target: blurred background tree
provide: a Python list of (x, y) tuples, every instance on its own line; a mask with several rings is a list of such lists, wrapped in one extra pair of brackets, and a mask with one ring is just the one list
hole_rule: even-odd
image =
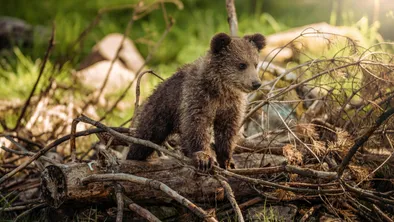
[[(300, 0), (296, 1), (284, 0), (279, 1), (269, 0), (244, 0), (235, 2), (240, 23), (240, 33), (261, 32), (267, 35), (290, 28), (320, 22), (326, 22), (335, 25), (354, 25), (363, 18), (368, 21), (366, 25), (372, 26), (374, 22), (379, 22), (380, 32), (386, 40), (394, 39), (394, 34), (390, 28), (394, 23), (394, 2), (389, 0), (368, 0), (364, 1), (350, 0), (330, 0), (326, 1), (312, 0)], [(213, 34), (220, 31), (227, 31), (226, 13), (223, 1), (197, 0), (183, 0), (184, 9), (179, 11), (175, 5), (167, 4), (168, 14), (175, 18), (176, 24), (174, 28), (155, 57), (153, 65), (177, 63), (181, 64), (192, 61), (198, 56), (205, 52), (207, 43)], [(55, 56), (62, 55), (67, 48), (89, 24), (95, 17), (99, 9), (137, 3), (137, 0), (116, 0), (112, 1), (96, 0), (81, 1), (77, 0), (51, 0), (41, 1), (19, 0), (0, 0), (0, 16), (10, 16), (22, 19), (32, 25), (50, 28), (53, 20), (57, 28)], [(108, 33), (117, 32), (123, 33), (132, 10), (122, 10), (107, 13), (89, 35), (76, 61), (77, 63), (88, 53), (93, 45)], [(159, 9), (145, 17), (134, 26), (130, 36), (136, 43), (142, 54), (146, 56), (149, 45), (160, 37), (160, 33), (166, 28)], [(41, 45), (47, 43), (47, 38), (42, 38), (44, 33), (40, 32), (35, 41), (36, 46), (32, 52), (22, 50), (35, 58), (41, 57), (46, 49)], [(145, 2), (153, 2), (149, 0)]]
[[(0, 0), (0, 16), (6, 16), (21, 19), (32, 26), (34, 31), (34, 39), (29, 47), (16, 47), (0, 52), (0, 87), (4, 89), (0, 93), (0, 99), (15, 98), (25, 98), (36, 78), (40, 62), (46, 50), (53, 22), (56, 27), (55, 46), (50, 58), (49, 68), (55, 65), (68, 51), (70, 46), (95, 18), (99, 10), (105, 8), (136, 4), (138, 0), (89, 0), (85, 1), (75, 0), (47, 0), (43, 1), (19, 0)], [(343, 25), (356, 27), (368, 39), (370, 44), (380, 41), (394, 39), (394, 34), (391, 30), (394, 22), (394, 0), (329, 0), (325, 1), (315, 0), (237, 0), (236, 5), (239, 24), (239, 34), (259, 32), (268, 35), (295, 27), (321, 22), (325, 22), (334, 25)], [(206, 52), (211, 36), (218, 32), (228, 32), (227, 16), (224, 0), (182, 0), (183, 8), (179, 9), (175, 4), (165, 4), (168, 15), (174, 18), (175, 24), (171, 31), (153, 57), (148, 66), (165, 78), (172, 74), (181, 65), (193, 61)], [(88, 33), (84, 42), (72, 49), (77, 55), (58, 72), (57, 77), (65, 81), (69, 79), (72, 70), (78, 69), (80, 63), (91, 51), (93, 46), (104, 37), (111, 33), (123, 33), (132, 12), (131, 8), (113, 11), (103, 14), (99, 24)], [(150, 49), (158, 40), (166, 27), (161, 10), (155, 10), (140, 20), (136, 21), (128, 37), (132, 39), (143, 56), (147, 55)], [(158, 84), (159, 80), (151, 79), (152, 85)], [(156, 0), (145, 0), (146, 5)], [(10, 83), (17, 87), (10, 87)]]

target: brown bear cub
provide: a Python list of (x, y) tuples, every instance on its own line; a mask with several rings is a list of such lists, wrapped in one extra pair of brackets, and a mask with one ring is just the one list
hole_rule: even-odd
[[(236, 135), (241, 123), (246, 103), (246, 94), (259, 88), (261, 84), (258, 75), (257, 66), (259, 59), (259, 52), (265, 45), (265, 38), (262, 34), (247, 35), (242, 38), (231, 37), (221, 32), (212, 38), (209, 52), (203, 57), (181, 68), (171, 77), (159, 85), (140, 110), (136, 122), (136, 137), (160, 144), (172, 133), (179, 132), (181, 139), (181, 146), (187, 156), (193, 158), (197, 167), (201, 170), (210, 170), (214, 161), (210, 154), (211, 129), (213, 129), (216, 157), (219, 166), (223, 168), (232, 167), (232, 153), (235, 145)], [(132, 144), (127, 159), (134, 160), (144, 160), (152, 154), (154, 150), (142, 145)]]

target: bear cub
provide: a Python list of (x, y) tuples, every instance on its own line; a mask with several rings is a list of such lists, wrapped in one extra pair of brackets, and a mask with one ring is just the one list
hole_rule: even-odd
[[(242, 38), (230, 36), (224, 33), (218, 33), (212, 39), (208, 53), (194, 62), (181, 68), (171, 77), (159, 85), (155, 91), (140, 109), (136, 121), (136, 137), (160, 144), (164, 142), (168, 135), (176, 132), (180, 133), (181, 141), (181, 146), (186, 156), (191, 157), (199, 169), (205, 171), (211, 169), (214, 161), (210, 153), (211, 130), (213, 129), (216, 157), (219, 166), (226, 169), (232, 167), (232, 153), (235, 146), (237, 132), (240, 127), (245, 110), (247, 93), (257, 90), (261, 85), (258, 75), (257, 66), (259, 59), (259, 52), (265, 45), (265, 38), (262, 34), (247, 35)], [(132, 144), (127, 158), (133, 160), (145, 160), (153, 153), (153, 149), (137, 144)]]

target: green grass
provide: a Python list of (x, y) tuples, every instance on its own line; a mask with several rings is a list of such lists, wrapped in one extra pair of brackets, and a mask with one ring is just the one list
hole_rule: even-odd
[[(91, 0), (82, 2), (78, 0), (59, 1), (55, 0), (41, 1), (16, 0), (8, 1), (0, 7), (0, 15), (17, 17), (25, 20), (30, 24), (44, 26), (35, 35), (33, 47), (20, 49), (16, 48), (4, 57), (0, 57), (0, 99), (26, 99), (38, 75), (40, 64), (46, 50), (51, 31), (52, 22), (54, 23), (56, 31), (54, 48), (36, 93), (45, 87), (48, 75), (55, 75), (58, 81), (69, 84), (72, 70), (78, 68), (78, 64), (89, 54), (93, 46), (106, 35), (114, 32), (123, 33), (132, 11), (128, 9), (114, 11), (104, 14), (96, 27), (89, 32), (83, 44), (78, 45), (71, 50), (76, 55), (59, 71), (53, 68), (54, 64), (65, 56), (70, 51), (70, 46), (94, 19), (100, 9), (106, 7), (119, 6), (127, 4), (134, 4), (138, 0), (116, 0), (112, 1), (98, 0)], [(218, 32), (228, 32), (227, 17), (224, 0), (211, 1), (183, 0), (184, 7), (181, 11), (175, 4), (165, 3), (167, 14), (175, 19), (175, 25), (153, 57), (148, 66), (153, 69), (162, 77), (166, 78), (176, 71), (177, 67), (192, 61), (205, 54), (208, 49), (211, 37)], [(313, 4), (307, 2), (299, 3), (292, 1), (236, 1), (240, 35), (258, 32), (266, 35), (285, 30), (292, 27), (324, 21), (329, 21), (330, 16), (329, 3)], [(160, 38), (166, 27), (162, 12), (159, 8), (141, 19), (135, 22), (128, 37), (134, 40), (138, 49), (143, 56), (147, 56), (152, 48), (152, 44)], [(355, 25), (373, 42), (378, 38), (375, 26), (370, 26), (366, 21), (361, 21)], [(125, 110), (118, 110), (107, 119), (112, 123), (120, 123), (133, 112), (132, 107)], [(149, 93), (159, 81), (155, 78), (150, 78), (149, 83), (143, 87), (143, 96)], [(125, 101), (134, 104), (134, 92), (129, 92)], [(107, 96), (107, 100), (115, 100), (119, 93)], [(148, 0), (146, 4), (154, 2), (154, 0)], [(103, 113), (105, 109), (100, 108), (99, 112)], [(308, 16), (304, 16), (307, 12)]]

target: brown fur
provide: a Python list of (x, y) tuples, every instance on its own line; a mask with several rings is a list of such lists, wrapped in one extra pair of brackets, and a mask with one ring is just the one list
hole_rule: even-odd
[[(232, 38), (223, 33), (214, 36), (211, 42), (211, 48), (207, 55), (180, 69), (171, 77), (160, 85), (150, 97), (140, 111), (136, 126), (136, 137), (161, 144), (169, 134), (180, 131), (181, 139), (181, 145), (187, 156), (193, 157), (198, 165), (210, 165), (209, 155), (211, 134), (210, 129), (214, 129), (216, 158), (220, 166), (225, 168), (229, 167), (235, 142), (235, 137), (242, 121), (246, 99), (246, 93), (253, 91), (261, 85), (256, 68), (258, 61), (258, 51), (265, 46), (264, 37), (259, 34), (237, 38)], [(127, 158), (135, 160), (145, 160), (154, 150), (141, 145), (133, 144)]]

